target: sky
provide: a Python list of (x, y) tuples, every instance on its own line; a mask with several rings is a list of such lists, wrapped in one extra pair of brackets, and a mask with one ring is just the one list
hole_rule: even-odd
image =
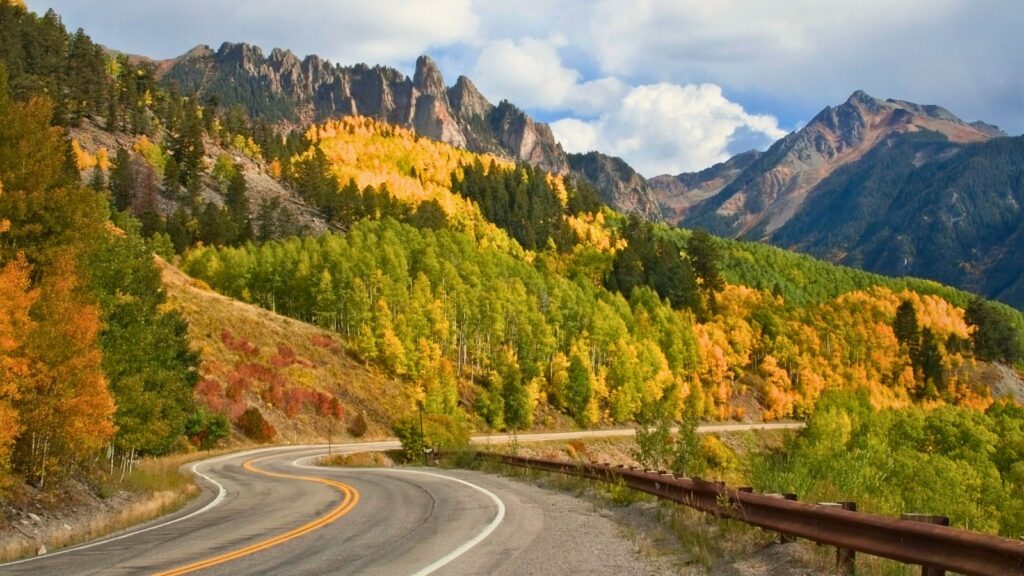
[(569, 152), (596, 150), (623, 158), (646, 177), (699, 170), (750, 148), (763, 149), (788, 132), (799, 129), (826, 105), (838, 105), (859, 88), (874, 96), (941, 105), (967, 121), (985, 120), (1016, 136), (1024, 130), (1024, 2), (1016, 0), (586, 0), (441, 0), (421, 1), (289, 0), (178, 0), (169, 3), (144, 0), (26, 0), (30, 9), (40, 13), (54, 7), (70, 30), (82, 27), (95, 41), (119, 50), (160, 59), (174, 57), (201, 43), (217, 48), (224, 41), (253, 43), (265, 49), (286, 48), (301, 56), (314, 53), (346, 66), (360, 62), (389, 65), (411, 75), (416, 57), (426, 53), (436, 60), (450, 86), (460, 74), (468, 76), (492, 103), (505, 98), (551, 125), (562, 146)]

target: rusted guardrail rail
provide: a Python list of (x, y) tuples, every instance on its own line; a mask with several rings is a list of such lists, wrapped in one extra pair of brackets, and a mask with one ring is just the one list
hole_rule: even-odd
[(745, 489), (730, 489), (722, 483), (673, 476), (660, 472), (596, 464), (586, 464), (479, 452), (478, 458), (510, 465), (610, 482), (620, 482), (631, 488), (688, 506), (720, 517), (733, 519), (783, 534), (837, 547), (840, 557), (852, 561), (852, 551), (923, 566), (925, 574), (940, 574), (943, 569), (973, 576), (1024, 576), (1024, 542), (931, 523), (920, 518), (898, 519), (848, 510), (839, 505), (823, 505), (801, 502), (776, 495), (757, 494)]

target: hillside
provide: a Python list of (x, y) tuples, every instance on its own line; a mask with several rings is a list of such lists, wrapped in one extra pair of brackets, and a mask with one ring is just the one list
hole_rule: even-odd
[[(287, 442), (324, 442), (331, 431), (335, 441), (353, 437), (359, 415), (364, 415), (368, 428), (361, 436), (369, 438), (389, 436), (393, 415), (402, 412), (407, 402), (395, 381), (379, 371), (355, 360), (335, 334), (216, 293), (163, 260), (157, 259), (170, 307), (188, 320), (189, 343), (200, 355), (200, 379), (196, 388), (197, 399), (214, 411), (224, 411), (234, 421), (249, 407), (257, 407), (277, 431), (277, 439)], [(334, 398), (340, 403), (340, 410), (330, 405)]]
[[(335, 175), (377, 184), (399, 202), (442, 203), (448, 219), (423, 221), (386, 202), (347, 220), (347, 234), (232, 248), (197, 248), (184, 254), (183, 269), (224, 293), (336, 331), (366, 360), (377, 362), (441, 416), (478, 418), (481, 424), (495, 428), (532, 426), (542, 414), (563, 413), (584, 425), (627, 422), (660, 404), (675, 412), (687, 403), (709, 418), (776, 418), (807, 413), (825, 388), (865, 389), (880, 407), (939, 401), (986, 406), (992, 393), (973, 377), (979, 360), (963, 345), (974, 337), (965, 315), (970, 295), (920, 280), (897, 281), (804, 258), (768, 254), (753, 244), (725, 242), (655, 226), (583, 203), (574, 209), (573, 195), (562, 197), (558, 183), (527, 169), (491, 164), (441, 143), (416, 141), (411, 132), (363, 119), (329, 121), (310, 132), (311, 149), (300, 155), (306, 159), (322, 155)], [(901, 344), (893, 330), (897, 308), (905, 301), (915, 308), (936, 362), (929, 374), (914, 351), (921, 343)], [(467, 379), (466, 404), (455, 405), (452, 386)], [(576, 237), (566, 236), (565, 223), (589, 223), (587, 229), (569, 228)], [(1012, 324), (1020, 319), (1000, 308), (996, 316)], [(482, 237), (470, 222), (487, 222), (490, 231)]]
[(568, 159), (573, 174), (593, 184), (598, 191), (603, 202), (615, 210), (627, 214), (636, 214), (650, 221), (659, 221), (661, 217), (661, 210), (652, 190), (651, 185), (622, 159), (605, 155), (598, 152), (590, 152), (586, 154), (569, 154)]
[(933, 132), (893, 137), (859, 161), (839, 169), (819, 185), (798, 214), (772, 235), (772, 243), (840, 263), (894, 276), (910, 275), (930, 278), (995, 298), (1018, 308), (1024, 308), (1024, 170), (1019, 159), (1024, 158), (1024, 137), (1002, 138), (979, 144), (961, 146)]

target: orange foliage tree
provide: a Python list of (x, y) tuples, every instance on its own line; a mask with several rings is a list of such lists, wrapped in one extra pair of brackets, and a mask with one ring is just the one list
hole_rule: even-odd
[(16, 444), (14, 464), (32, 480), (43, 486), (48, 478), (65, 476), (73, 465), (90, 457), (113, 437), (114, 430), (112, 420), (114, 406), (101, 365), (102, 356), (97, 343), (100, 326), (100, 311), (83, 296), (74, 261), (66, 253), (57, 257), (41, 286), (40, 296), (32, 311), (38, 323), (27, 344), (29, 357), (33, 363), (33, 371), (15, 402), (24, 428)]

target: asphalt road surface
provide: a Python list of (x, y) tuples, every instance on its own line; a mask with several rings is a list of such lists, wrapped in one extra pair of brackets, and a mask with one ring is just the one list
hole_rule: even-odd
[[(534, 487), (477, 472), (424, 469), (348, 469), (315, 467), (311, 461), (328, 450), (323, 446), (269, 448), (229, 455), (196, 463), (192, 469), (201, 479), (203, 494), (183, 510), (107, 539), (0, 566), (0, 574), (111, 575), (129, 574), (280, 575), (361, 574), (403, 575), (450, 574), (656, 574), (631, 553), (630, 547), (603, 518), (569, 496), (551, 494)], [(335, 445), (334, 453), (397, 448), (395, 442)], [(577, 434), (520, 435), (518, 441), (556, 440), (581, 436)], [(478, 437), (480, 443), (508, 442), (507, 436)]]

